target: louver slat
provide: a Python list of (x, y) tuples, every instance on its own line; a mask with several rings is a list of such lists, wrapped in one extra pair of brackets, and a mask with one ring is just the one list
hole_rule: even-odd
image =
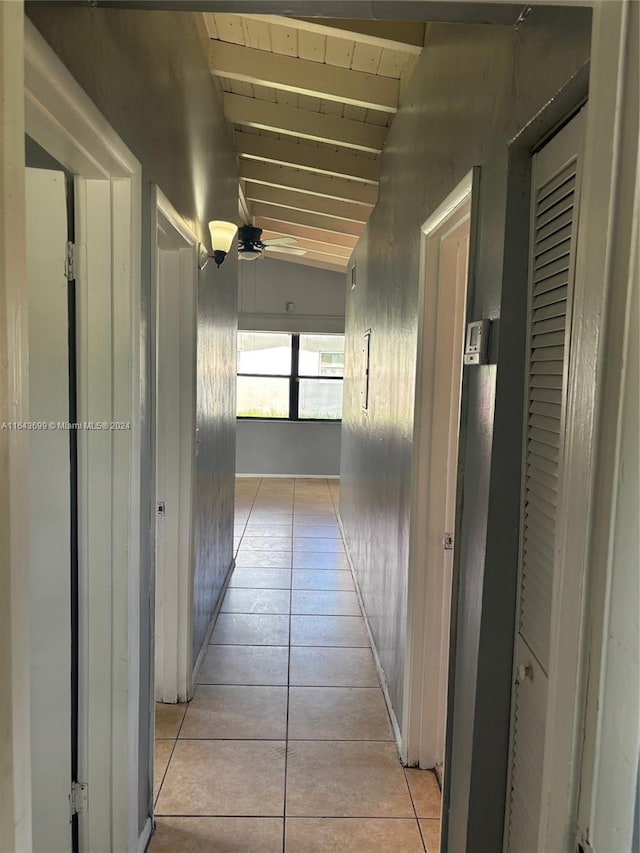
[(555, 205), (559, 203), (570, 194), (573, 194), (575, 187), (575, 174), (551, 191), (543, 195), (539, 195), (536, 205), (536, 216), (539, 228), (539, 223), (545, 212)]
[(562, 360), (556, 360), (552, 361), (547, 359), (539, 359), (534, 363), (532, 363), (530, 369), (531, 377), (531, 381), (537, 380), (536, 376), (553, 375), (562, 376), (564, 372), (564, 364)]
[(533, 334), (536, 335), (546, 333), (564, 331), (565, 329), (565, 320), (564, 316), (558, 315), (547, 319), (534, 317), (533, 322)]
[(575, 160), (561, 170), (552, 178), (547, 181), (543, 186), (538, 189), (536, 197), (536, 209), (543, 203), (560, 187), (571, 181), (571, 191), (575, 190), (575, 175), (576, 177)]
[(552, 318), (560, 318), (566, 323), (566, 314), (567, 306), (565, 300), (558, 300), (558, 301), (540, 308), (533, 312), (533, 322), (536, 323)]
[(561, 405), (557, 402), (549, 402), (541, 401), (532, 393), (529, 409), (530, 413), (543, 416), (554, 419), (560, 420), (561, 414)]
[(537, 253), (535, 261), (536, 278), (547, 274), (547, 267), (552, 264), (562, 262), (562, 269), (568, 269), (569, 264), (570, 246), (571, 244), (569, 239), (565, 239), (564, 241), (541, 253)]
[(558, 476), (558, 467), (557, 460), (548, 459), (548, 458), (537, 452), (537, 448), (530, 447), (530, 451), (527, 455), (527, 464), (533, 467), (534, 465), (537, 470), (556, 477)]
[(547, 306), (553, 303), (557, 303), (563, 301), (566, 303), (568, 287), (566, 285), (553, 289), (549, 291), (540, 291), (538, 295), (534, 295), (533, 306), (536, 309)]
[[(536, 283), (563, 272), (568, 273), (569, 267), (569, 254), (564, 254), (558, 249), (553, 251), (553, 258), (549, 252), (540, 259), (540, 264), (536, 266), (536, 271), (534, 279)], [(533, 292), (540, 292), (539, 288), (538, 290)], [(541, 263), (544, 259), (544, 264)]]
[(572, 224), (573, 214), (573, 210), (571, 206), (569, 209), (557, 216), (546, 225), (541, 227), (537, 230), (536, 237), (537, 240), (542, 240), (562, 229), (568, 224)]
[(535, 376), (531, 376), (530, 380), (532, 388), (543, 388), (557, 390), (562, 390), (562, 374), (559, 375), (542, 374)]
[[(544, 239), (540, 239), (537, 243), (535, 253), (537, 256), (548, 250), (569, 239), (571, 235), (571, 222), (568, 225), (553, 232)], [(557, 220), (553, 220), (547, 227), (551, 227)]]
[(548, 208), (545, 212), (540, 214), (537, 220), (539, 228), (549, 224), (558, 216), (573, 208), (574, 198), (572, 191), (566, 195), (561, 197), (560, 197), (556, 203)]
[(555, 499), (557, 491), (557, 478), (539, 469), (534, 465), (527, 465), (527, 474), (532, 481), (543, 487), (551, 493), (547, 499), (555, 506), (557, 502)]

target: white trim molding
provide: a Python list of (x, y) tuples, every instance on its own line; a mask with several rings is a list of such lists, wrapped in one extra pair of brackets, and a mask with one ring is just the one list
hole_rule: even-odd
[[(29, 559), (28, 432), (0, 429), (0, 731), (0, 850), (31, 851), (31, 821)], [(0, 422), (22, 422), (28, 420), (28, 303), (26, 263), (24, 107), (23, 2), (0, 2)]]

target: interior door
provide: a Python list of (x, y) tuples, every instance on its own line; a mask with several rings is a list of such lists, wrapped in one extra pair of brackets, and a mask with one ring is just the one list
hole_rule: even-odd
[(552, 681), (562, 676), (554, 666), (550, 639), (554, 586), (560, 566), (556, 533), (563, 500), (571, 499), (561, 493), (568, 368), (571, 348), (571, 322), (580, 189), (580, 156), (584, 119), (584, 109), (534, 156), (532, 166), (532, 201), (527, 345), (528, 353), (525, 396), (526, 404), (524, 431), (520, 557), (514, 662), (514, 684), (512, 698), (510, 773), (505, 832), (505, 849), (514, 853), (539, 853), (540, 826), (547, 715), (547, 694)]
[(26, 170), (27, 266), (29, 305), (29, 362), (30, 448), (29, 495), (30, 558), (32, 799), (34, 853), (66, 853), (73, 849), (69, 799), (72, 779), (72, 604), (71, 489), (72, 469), (69, 430), (65, 426), (70, 420), (69, 284), (65, 270), (68, 236), (66, 181), (64, 172), (30, 168)]
[(447, 449), (442, 458), (433, 459), (434, 473), (442, 491), (444, 515), (440, 536), (436, 535), (434, 545), (442, 550), (442, 564), (443, 574), (441, 596), (439, 652), (440, 658), (436, 677), (437, 685), (437, 714), (435, 721), (435, 770), (442, 788), (444, 773), (451, 620), (451, 604), (454, 558), (453, 541), (456, 523), (456, 496), (457, 488), (463, 348), (470, 238), (470, 202), (466, 218), (442, 236), (440, 247), (434, 390), (433, 407), (441, 416), (434, 418), (433, 431), (434, 448)]

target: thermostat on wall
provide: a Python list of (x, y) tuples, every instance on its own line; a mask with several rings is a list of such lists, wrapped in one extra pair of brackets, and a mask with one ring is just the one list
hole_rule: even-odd
[(472, 322), (467, 325), (464, 355), (464, 365), (482, 365), (487, 363), (490, 320), (481, 320)]

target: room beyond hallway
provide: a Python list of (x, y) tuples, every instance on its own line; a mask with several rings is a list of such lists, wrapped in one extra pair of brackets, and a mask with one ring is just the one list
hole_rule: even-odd
[(194, 697), (190, 705), (158, 705), (156, 716), (156, 833), (149, 848), (154, 853), (198, 853), (211, 850), (310, 853), (333, 850), (373, 853), (434, 853), (439, 850), (440, 793), (433, 773), (401, 768), (336, 516), (339, 486), (336, 479), (238, 479), (236, 490), (236, 568), (232, 576), (200, 674)]

